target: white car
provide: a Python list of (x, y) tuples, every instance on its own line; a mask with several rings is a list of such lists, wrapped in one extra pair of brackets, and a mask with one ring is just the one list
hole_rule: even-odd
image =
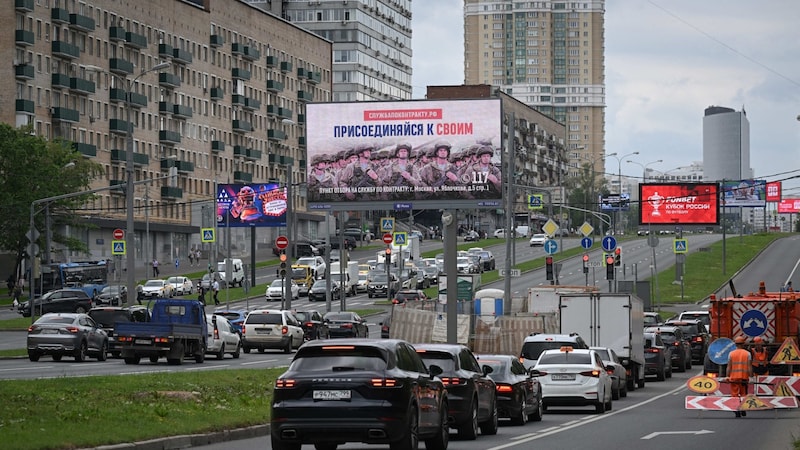
[(617, 400), (622, 397), (626, 397), (628, 392), (628, 383), (627, 372), (619, 357), (613, 349), (605, 347), (590, 347), (590, 349), (595, 350), (598, 354), (606, 367), (612, 369), (610, 373), (612, 380), (612, 399)]
[(544, 243), (548, 240), (548, 236), (545, 234), (540, 234), (535, 234), (530, 238), (529, 243), (530, 247), (537, 246), (544, 246)]
[(358, 277), (358, 281), (355, 288), (357, 293), (360, 293), (367, 292), (367, 288), (369, 280), (368, 279), (368, 273), (359, 273)]
[(170, 298), (174, 296), (174, 291), (171, 285), (164, 280), (157, 279), (153, 280), (148, 280), (142, 288), (142, 295), (146, 298), (154, 297), (155, 298)]
[(302, 257), (297, 259), (294, 265), (305, 265), (311, 267), (314, 274), (314, 279), (323, 278), (326, 270), (326, 263), (324, 259), (320, 256), (309, 256), (307, 257)]
[(206, 319), (208, 332), (206, 353), (216, 355), (217, 359), (223, 359), (225, 354), (231, 354), (233, 358), (239, 358), (241, 351), (241, 338), (239, 333), (233, 325), (223, 316), (216, 314), (207, 314)]
[(531, 371), (532, 375), (538, 377), (542, 388), (544, 407), (559, 406), (572, 406), (593, 405), (597, 414), (602, 414), (612, 409), (612, 380), (607, 368), (596, 351), (589, 349), (575, 349), (564, 345), (561, 349), (545, 350), (540, 356), (536, 364)]
[[(274, 300), (282, 300), (284, 297), (284, 280), (280, 279), (275, 279), (267, 288), (265, 294), (267, 301)], [(298, 285), (292, 279), (291, 281), (290, 290), (292, 299), (299, 299), (300, 295), (299, 296), (300, 289)]]
[(291, 353), (292, 349), (300, 348), (304, 341), (304, 332), (301, 321), (290, 311), (271, 309), (250, 311), (242, 326), (243, 332), (242, 348), (245, 353), (250, 353), (250, 349), (256, 349), (260, 352), (266, 349), (280, 349), (287, 353)]
[(181, 276), (173, 276), (175, 277), (170, 277), (166, 280), (171, 286), (175, 295), (179, 295), (192, 294), (194, 286), (192, 281), (189, 278)]

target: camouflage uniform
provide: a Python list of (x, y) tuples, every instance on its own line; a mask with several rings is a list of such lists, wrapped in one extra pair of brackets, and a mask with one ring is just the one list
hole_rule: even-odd
[(371, 153), (375, 146), (365, 145), (357, 148), (358, 161), (349, 164), (341, 171), (338, 180), (339, 186), (343, 188), (351, 188), (351, 192), (345, 194), (348, 200), (353, 200), (357, 197), (365, 199), (375, 199), (375, 191), (362, 193), (357, 192), (359, 188), (378, 187), (378, 168), (371, 159)]
[[(409, 199), (414, 198), (414, 189), (420, 184), (419, 179), (419, 171), (413, 163), (407, 157), (411, 150), (411, 146), (407, 144), (398, 144), (394, 151), (394, 161), (386, 167), (382, 175), (385, 186), (395, 189), (388, 193), (388, 198)], [(404, 191), (397, 188), (405, 188), (409, 189)]]
[(321, 189), (333, 188), (337, 187), (336, 181), (334, 175), (327, 170), (331, 158), (326, 155), (315, 155), (311, 161), (313, 169), (308, 176), (308, 189), (311, 197), (316, 198), (322, 201), (328, 201), (333, 200), (340, 195), (332, 191), (328, 192), (321, 192)]
[(477, 189), (471, 193), (474, 198), (500, 198), (502, 190), (502, 171), (490, 162), (494, 151), (490, 146), (482, 146), (477, 150), (476, 155), (479, 159), (477, 163), (470, 165), (468, 169), (464, 172), (464, 181)]
[(448, 192), (440, 193), (435, 190), (444, 186), (454, 186), (459, 184), (459, 180), (455, 165), (451, 164), (448, 160), (451, 147), (449, 143), (444, 142), (440, 142), (434, 145), (433, 150), (436, 154), (436, 158), (420, 170), (420, 184), (424, 187), (431, 187), (435, 191), (431, 191), (429, 197), (436, 198), (453, 198), (452, 193)]

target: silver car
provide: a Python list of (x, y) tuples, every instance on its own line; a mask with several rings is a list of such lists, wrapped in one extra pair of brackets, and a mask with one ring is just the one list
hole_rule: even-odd
[(257, 349), (260, 353), (267, 349), (280, 349), (287, 353), (291, 353), (292, 349), (300, 348), (304, 341), (304, 331), (300, 322), (291, 311), (272, 309), (250, 311), (242, 327), (243, 333), (242, 345), (245, 353), (249, 353), (251, 349)]
[(218, 314), (207, 314), (206, 318), (208, 333), (208, 345), (206, 351), (207, 354), (215, 354), (217, 359), (223, 359), (225, 354), (231, 354), (234, 359), (239, 358), (241, 351), (241, 338), (239, 333), (235, 327), (225, 317)]
[(77, 362), (84, 362), (88, 355), (100, 361), (105, 361), (107, 357), (108, 345), (108, 335), (89, 315), (81, 313), (49, 313), (42, 316), (28, 328), (27, 349), (30, 361), (38, 361), (42, 355), (51, 355), (54, 361), (60, 361), (63, 356), (74, 357)]

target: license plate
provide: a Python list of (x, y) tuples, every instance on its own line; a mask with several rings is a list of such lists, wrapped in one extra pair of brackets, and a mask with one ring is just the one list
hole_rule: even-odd
[(135, 344), (144, 344), (148, 345), (152, 344), (152, 340), (148, 339), (136, 339), (135, 342)]
[(43, 329), (42, 332), (42, 334), (57, 334), (58, 332), (58, 330), (54, 329)]
[(551, 374), (551, 379), (555, 381), (574, 380), (576, 378), (574, 374)]
[(313, 393), (313, 400), (351, 400), (351, 390), (315, 390)]
[(256, 332), (256, 334), (262, 334), (267, 335), (271, 333), (271, 329), (257, 329)]

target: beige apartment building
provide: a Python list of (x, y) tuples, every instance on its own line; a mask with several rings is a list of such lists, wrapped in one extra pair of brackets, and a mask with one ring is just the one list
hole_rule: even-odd
[[(170, 261), (176, 257), (185, 258), (190, 248), (200, 248), (200, 227), (213, 227), (217, 217), (213, 208), (216, 184), (298, 181), (306, 179), (305, 104), (314, 101), (330, 101), (332, 89), (332, 42), (240, 0), (8, 0), (0, 10), (0, 18), (13, 25), (0, 34), (0, 48), (6, 76), (0, 77), (0, 121), (20, 126), (30, 124), (38, 136), (69, 139), (81, 155), (102, 165), (104, 176), (93, 183), (93, 189), (125, 183), (126, 176), (126, 140), (132, 131), (135, 180), (154, 180), (135, 187), (135, 248), (137, 265), (154, 257)], [(125, 195), (121, 190), (108, 190), (76, 212), (100, 228), (80, 232), (95, 259), (111, 256), (112, 229), (125, 227), (126, 210)], [(302, 189), (294, 189), (293, 204), (297, 212), (295, 236), (315, 237), (325, 216), (307, 213)], [(232, 234), (233, 256), (250, 248), (247, 229), (235, 229)], [(271, 243), (283, 229), (258, 231), (259, 246)], [(170, 65), (162, 70), (150, 70), (165, 61)], [(56, 255), (53, 259), (66, 260), (72, 255)]]

